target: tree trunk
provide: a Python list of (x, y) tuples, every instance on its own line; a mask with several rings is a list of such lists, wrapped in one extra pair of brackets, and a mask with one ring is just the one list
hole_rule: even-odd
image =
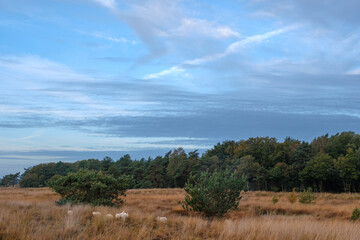
[(319, 187), (320, 189), (320, 192), (323, 192), (323, 182), (321, 178), (319, 186), (320, 185)]

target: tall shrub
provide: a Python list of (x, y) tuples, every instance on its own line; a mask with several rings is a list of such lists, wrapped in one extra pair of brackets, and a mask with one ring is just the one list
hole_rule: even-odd
[(236, 209), (242, 197), (240, 194), (242, 190), (246, 190), (246, 181), (244, 177), (239, 177), (236, 172), (232, 173), (228, 171), (221, 172), (216, 172), (212, 173), (206, 172), (201, 174), (198, 179), (194, 179), (194, 177), (190, 177), (189, 181), (186, 183), (185, 190), (187, 193), (183, 202), (183, 208), (187, 210), (200, 212), (209, 217), (215, 216), (220, 217), (232, 209)]
[(105, 205), (112, 206), (122, 204), (123, 200), (119, 196), (126, 196), (125, 193), (129, 183), (129, 179), (126, 177), (115, 178), (111, 175), (104, 174), (100, 172), (96, 172), (87, 170), (80, 170), (79, 172), (71, 173), (66, 176), (57, 176), (50, 180), (49, 185), (53, 190), (61, 195), (62, 199), (57, 203), (62, 204), (62, 203), (81, 204), (87, 204), (96, 206), (99, 205)]

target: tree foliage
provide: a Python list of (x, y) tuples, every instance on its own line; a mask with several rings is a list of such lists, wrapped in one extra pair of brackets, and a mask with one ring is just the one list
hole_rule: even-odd
[(327, 180), (331, 179), (336, 176), (336, 172), (334, 166), (334, 159), (328, 154), (322, 153), (318, 153), (317, 155), (308, 162), (307, 162), (305, 167), (304, 169), (300, 174), (303, 179), (307, 182), (309, 183), (313, 182), (313, 186), (317, 188), (319, 191), (323, 191), (323, 183)]
[(164, 155), (146, 159), (134, 160), (127, 154), (115, 161), (106, 156), (103, 160), (93, 159), (83, 160), (72, 163), (62, 163), (64, 162), (42, 164), (26, 169), (20, 180), (20, 187), (42, 187), (47, 186), (49, 179), (57, 174), (63, 176), (71, 172), (77, 172), (83, 169), (103, 172), (116, 178), (125, 175), (131, 176), (132, 180), (130, 188), (158, 188), (183, 187), (191, 175), (197, 177), (206, 172), (212, 173), (226, 170), (235, 171), (244, 176), (250, 189), (255, 190), (290, 191), (295, 187), (299, 192), (311, 186), (316, 191), (322, 191), (339, 192), (343, 191), (360, 192), (360, 135), (353, 132), (343, 132), (330, 136), (326, 134), (316, 138), (309, 143), (288, 137), (282, 142), (278, 142), (276, 138), (266, 137), (259, 137), (236, 141), (226, 141), (217, 144), (212, 148), (206, 151), (200, 156), (197, 151), (187, 152), (181, 148), (170, 151)]
[(5, 175), (1, 180), (0, 185), (2, 186), (6, 186), (6, 187), (10, 186), (14, 187), (18, 182), (20, 174), (20, 172), (17, 172), (19, 173)]
[(60, 194), (62, 198), (58, 203), (84, 204), (88, 204), (96, 206), (99, 205), (105, 205), (112, 206), (121, 204), (124, 201), (118, 196), (124, 196), (130, 180), (126, 177), (113, 178), (113, 176), (99, 172), (87, 170), (81, 170), (75, 173), (70, 173), (65, 176), (56, 175), (50, 180), (49, 185), (54, 191)]
[(186, 184), (185, 189), (187, 194), (183, 203), (183, 207), (188, 210), (200, 212), (209, 217), (215, 216), (220, 217), (230, 210), (232, 209), (236, 209), (241, 198), (240, 194), (242, 190), (246, 190), (246, 182), (245, 178), (239, 176), (236, 172), (232, 173), (226, 170), (227, 171), (210, 173), (208, 172), (202, 173), (198, 179), (191, 178)]

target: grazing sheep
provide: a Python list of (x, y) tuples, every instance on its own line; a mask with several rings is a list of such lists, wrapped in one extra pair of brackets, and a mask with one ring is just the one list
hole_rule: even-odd
[(130, 214), (124, 212), (124, 211), (121, 213), (116, 213), (115, 217), (116, 219), (120, 219), (121, 218), (124, 222), (128, 219), (129, 215)]
[(156, 220), (159, 222), (163, 223), (167, 223), (167, 221), (168, 221), (166, 217), (163, 217), (157, 216)]
[(67, 215), (73, 215), (73, 211), (69, 210), (68, 209)]
[(115, 217), (111, 214), (106, 214), (105, 218), (111, 220), (109, 219), (113, 219)]
[(101, 212), (92, 212), (92, 215), (95, 216), (101, 216)]

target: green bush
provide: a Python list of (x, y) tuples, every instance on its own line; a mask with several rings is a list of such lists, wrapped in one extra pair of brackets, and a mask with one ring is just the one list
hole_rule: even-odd
[(61, 204), (71, 203), (69, 204), (87, 204), (96, 206), (99, 205), (103, 205), (112, 206), (122, 204), (123, 200), (119, 196), (126, 196), (125, 193), (129, 183), (129, 179), (126, 177), (115, 178), (111, 175), (107, 175), (100, 172), (96, 172), (87, 170), (81, 170), (78, 172), (69, 174), (65, 176), (57, 176), (52, 178), (49, 182), (49, 186), (56, 192), (60, 194), (62, 198), (56, 203)]
[(215, 172), (212, 174), (208, 172), (202, 173), (196, 181), (192, 175), (185, 186), (185, 190), (187, 193), (183, 202), (183, 208), (190, 211), (195, 211), (203, 213), (206, 217), (215, 217), (213, 216), (221, 217), (227, 212), (232, 209), (236, 209), (241, 198), (240, 194), (242, 190), (246, 190), (246, 181), (244, 177), (239, 177), (236, 172), (231, 174), (228, 170), (223, 172)]
[(312, 192), (312, 188), (308, 188), (308, 189), (303, 191), (300, 195), (299, 198), (299, 202), (305, 204), (317, 203), (316, 202), (316, 197), (315, 193)]
[(351, 219), (354, 220), (359, 220), (360, 218), (360, 210), (357, 208), (355, 208), (352, 213)]
[(279, 201), (278, 197), (275, 195), (273, 195), (272, 199), (272, 203), (275, 204)]

